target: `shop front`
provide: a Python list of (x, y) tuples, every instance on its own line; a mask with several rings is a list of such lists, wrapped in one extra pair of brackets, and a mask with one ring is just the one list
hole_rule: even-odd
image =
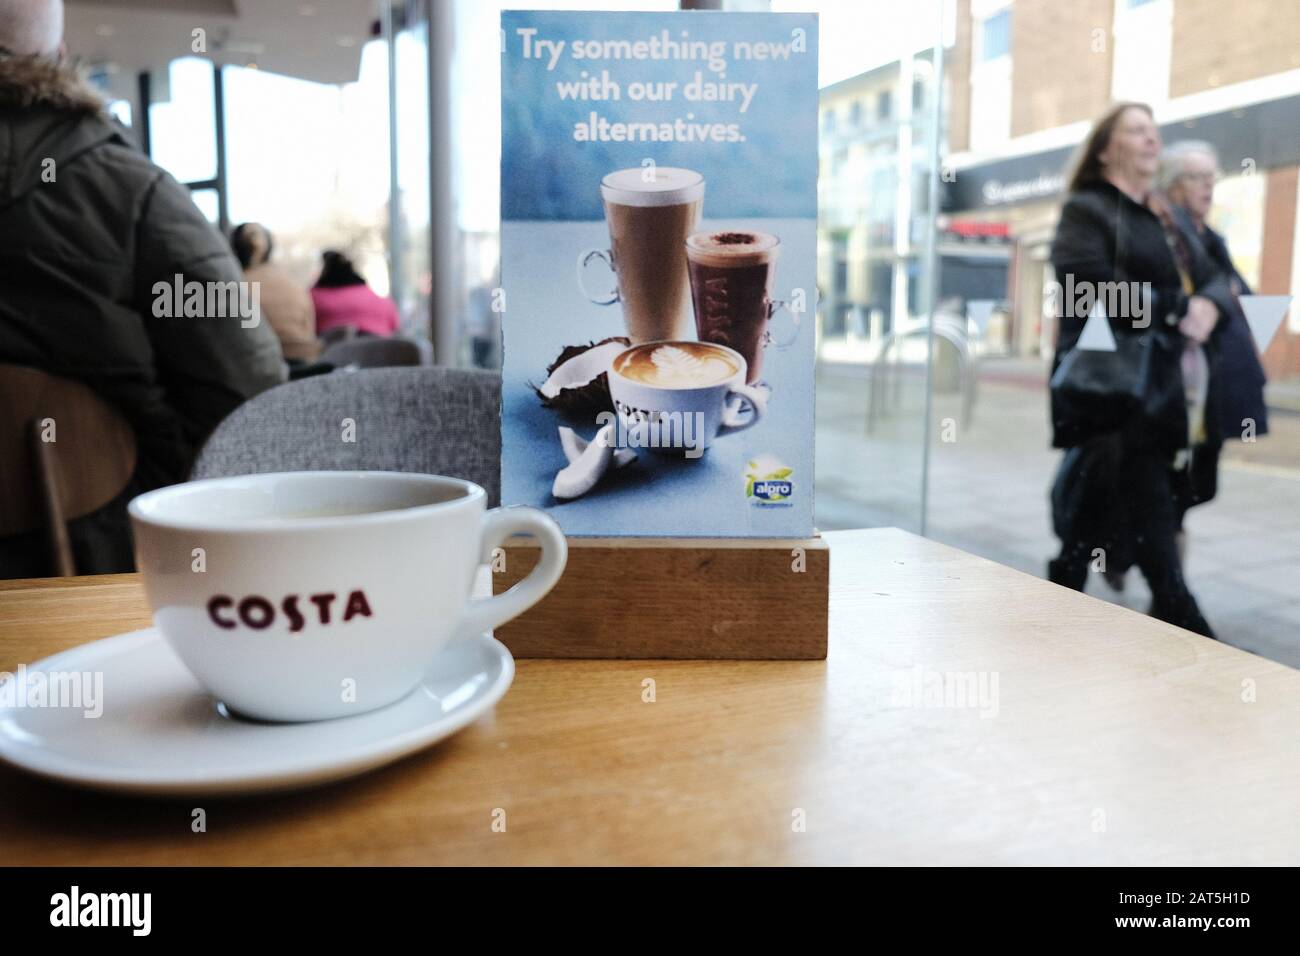
[[(1055, 341), (1054, 319), (1049, 308), (1051, 283), (1056, 280), (1050, 265), (1050, 248), (1064, 197), (1067, 172), (1075, 147), (1068, 146), (963, 167), (945, 185), (940, 235), (1001, 235), (1005, 247), (989, 264), (994, 274), (1003, 261), (1007, 315), (1004, 327), (992, 322), (985, 336), (985, 352), (1019, 356), (1050, 355)], [(1240, 272), (1258, 293), (1295, 294), (1297, 283), (1292, 261), (1297, 242), (1295, 191), (1279, 187), (1295, 180), (1295, 166), (1300, 160), (1300, 97), (1290, 97), (1161, 125), (1165, 143), (1191, 139), (1209, 142), (1217, 152), (1224, 175), (1217, 185), (1211, 224), (1224, 235)], [(1300, 374), (1300, 328), (1293, 308), (1291, 322), (1280, 331), (1266, 358), (1274, 377)], [(940, 280), (943, 295), (964, 299), (989, 298), (987, 276), (978, 294), (968, 294), (969, 281), (947, 275), (955, 265), (960, 276), (970, 270), (949, 241), (941, 244), (945, 274)]]

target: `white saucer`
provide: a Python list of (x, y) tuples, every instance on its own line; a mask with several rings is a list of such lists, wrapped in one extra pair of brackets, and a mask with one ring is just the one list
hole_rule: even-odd
[(488, 634), (446, 648), (420, 687), (399, 702), (358, 716), (301, 724), (260, 723), (232, 716), (201, 688), (154, 627), (80, 646), (26, 667), (29, 678), (33, 671), (103, 672), (102, 716), (86, 717), (80, 708), (15, 706), (0, 708), (0, 760), (64, 782), (105, 790), (157, 794), (231, 794), (282, 790), (321, 784), (359, 774), (420, 750), (458, 731), (492, 708), (512, 683), (515, 663), (507, 649)]

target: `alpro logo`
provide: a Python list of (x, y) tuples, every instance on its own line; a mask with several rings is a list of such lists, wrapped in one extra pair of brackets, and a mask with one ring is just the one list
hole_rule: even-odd
[(770, 455), (763, 455), (747, 462), (745, 473), (745, 494), (753, 505), (761, 507), (791, 507), (793, 503), (789, 500), (794, 494), (794, 484), (791, 478), (794, 470), (783, 463), (780, 459)]

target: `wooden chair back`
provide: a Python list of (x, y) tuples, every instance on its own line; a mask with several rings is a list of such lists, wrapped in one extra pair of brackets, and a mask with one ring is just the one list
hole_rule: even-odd
[(136, 469), (137, 449), (134, 431), (122, 415), (84, 384), (26, 367), (0, 364), (0, 537), (46, 529), (57, 575), (76, 574), (66, 523), (95, 511), (120, 494)]

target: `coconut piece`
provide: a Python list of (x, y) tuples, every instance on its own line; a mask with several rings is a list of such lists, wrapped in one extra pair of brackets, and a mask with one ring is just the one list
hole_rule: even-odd
[(573, 499), (585, 494), (591, 490), (611, 467), (614, 456), (614, 424), (604, 425), (575, 459), (557, 474), (552, 486), (552, 495), (558, 499)]
[(608, 386), (607, 372), (614, 358), (630, 345), (626, 337), (612, 337), (597, 343), (579, 346), (567, 346), (547, 370), (548, 378), (540, 387), (534, 387), (544, 406), (568, 414), (580, 416), (593, 416), (602, 411), (612, 411), (614, 407)]
[[(588, 441), (584, 439), (572, 428), (561, 426), (559, 430), (562, 449), (568, 462), (571, 464), (579, 458), (589, 445)], [(636, 453), (627, 448), (616, 448), (613, 458), (613, 463), (616, 468), (621, 468), (636, 460)]]

